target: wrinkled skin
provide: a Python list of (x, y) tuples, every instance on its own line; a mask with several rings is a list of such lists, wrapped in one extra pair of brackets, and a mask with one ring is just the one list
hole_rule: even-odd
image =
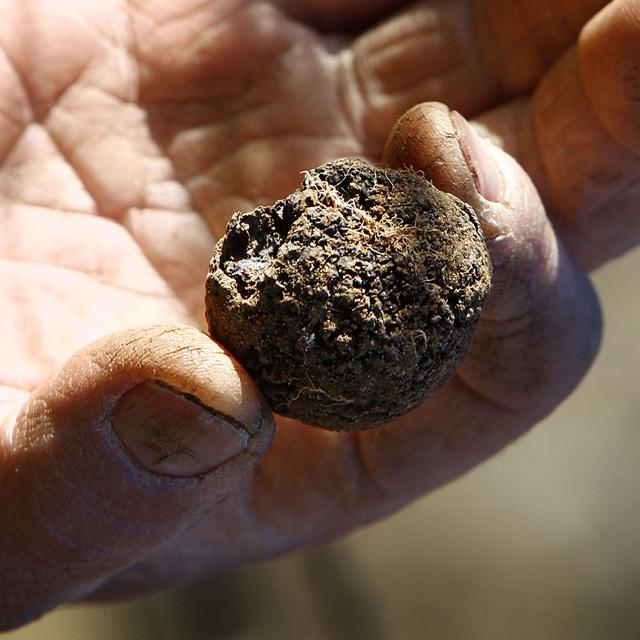
[[(585, 272), (635, 246), (639, 238), (640, 7), (633, 0), (537, 2), (434, 0), (411, 4), (397, 0), (128, 0), (22, 0), (0, 4), (0, 575), (0, 629), (19, 625), (66, 601), (85, 598), (126, 597), (185, 582), (201, 574), (327, 540), (390, 513), (497, 452), (556, 406), (579, 381), (596, 353), (600, 331), (599, 310)], [(385, 152), (388, 163), (411, 165), (473, 205), (482, 219), (494, 265), (495, 283), (472, 352), (454, 378), (420, 408), (381, 430), (352, 434), (328, 433), (279, 419), (272, 446), (270, 414), (244, 372), (192, 327), (203, 327), (203, 283), (212, 247), (231, 213), (274, 201), (297, 186), (301, 171), (342, 155), (358, 155), (378, 162), (394, 122), (414, 104), (435, 99), (473, 119), (498, 146), (475, 140), (462, 120), (437, 103), (416, 108), (397, 126)], [(159, 379), (256, 429), (251, 454), (235, 458), (196, 480), (141, 467), (110, 436), (114, 399), (145, 380)], [(233, 382), (243, 393), (227, 393)]]

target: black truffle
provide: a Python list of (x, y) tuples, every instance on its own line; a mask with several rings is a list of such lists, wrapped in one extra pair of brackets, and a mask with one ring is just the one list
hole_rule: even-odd
[(480, 226), (470, 206), (438, 190), (415, 172), (380, 169), (359, 160), (337, 160), (306, 173), (300, 190), (270, 206), (232, 216), (225, 235), (216, 245), (206, 284), (207, 319), (211, 336), (231, 351), (252, 375), (275, 411), (330, 430), (366, 428), (384, 423), (412, 409), (450, 378), (470, 347), (483, 303), (490, 288), (491, 265)]

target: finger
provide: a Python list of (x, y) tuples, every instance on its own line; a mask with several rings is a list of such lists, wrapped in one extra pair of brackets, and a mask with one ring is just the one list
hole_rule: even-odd
[[(516, 331), (503, 343), (492, 344), (481, 357), (491, 366), (502, 363), (478, 378), (478, 383), (486, 383), (485, 398), (494, 397), (496, 404), (522, 409), (529, 404), (528, 392), (540, 393), (539, 384), (545, 376), (535, 370), (539, 368), (557, 372), (553, 353), (536, 364), (537, 354), (532, 352), (533, 344), (545, 344), (554, 353), (554, 338), (566, 339), (568, 335), (560, 326), (568, 321), (579, 323), (578, 332), (598, 328), (597, 304), (588, 280), (559, 243), (531, 180), (514, 160), (489, 141), (478, 136), (463, 117), (440, 104), (418, 105), (399, 120), (384, 154), (390, 163), (408, 165), (425, 172), (438, 187), (460, 197), (472, 205), (483, 229), (494, 268), (491, 294), (485, 305), (475, 345), (475, 352), (486, 350), (477, 347), (498, 328), (506, 326), (516, 329), (541, 320), (549, 326), (532, 326), (533, 331)], [(412, 149), (403, 146), (402, 140), (421, 128), (436, 131), (445, 140), (439, 147), (432, 134), (431, 143)], [(593, 341), (586, 352), (572, 340), (556, 349), (575, 349), (569, 368), (578, 373), (584, 371), (585, 353), (593, 354)], [(527, 354), (526, 367), (515, 376), (507, 353)], [(460, 373), (467, 377), (480, 362), (472, 358)], [(566, 305), (565, 295), (575, 297), (575, 314)], [(554, 402), (566, 392), (567, 386), (559, 384), (560, 394), (555, 393)], [(498, 357), (506, 344), (505, 358)], [(503, 373), (509, 377), (499, 384)], [(555, 383), (567, 378), (562, 374)]]
[(425, 173), (440, 188), (459, 196), (474, 207), (485, 234), (494, 269), (492, 293), (486, 303), (471, 352), (452, 380), (416, 411), (377, 434), (362, 433), (359, 452), (386, 499), (403, 502), (454, 477), (488, 457), (529, 428), (556, 406), (581, 380), (597, 352), (601, 330), (599, 307), (589, 280), (558, 241), (530, 179), (511, 157), (476, 135), (463, 118), (439, 104), (425, 104), (412, 109), (396, 125), (385, 151), (385, 158), (391, 165), (410, 166)]
[(219, 347), (198, 330), (183, 326), (156, 326), (116, 333), (82, 350), (36, 392), (16, 414), (4, 422), (0, 464), (2, 519), (0, 602), (0, 629), (20, 625), (61, 603), (84, 596), (117, 571), (145, 557), (169, 541), (222, 498), (244, 478), (269, 445), (273, 424), (268, 408), (246, 373)]
[(530, 100), (513, 102), (479, 117), (479, 121), (501, 140), (505, 150), (515, 155), (534, 180), (570, 252), (585, 267), (592, 269), (640, 243), (640, 218), (637, 213), (640, 196), (640, 68), (640, 5), (633, 0), (619, 0), (611, 3), (584, 27), (577, 47), (573, 48), (548, 71)]
[(353, 119), (370, 147), (371, 156), (378, 155), (395, 120), (415, 104), (428, 100), (439, 100), (468, 115), (494, 105), (506, 97), (524, 93), (533, 88), (548, 66), (574, 41), (582, 26), (596, 11), (606, 4), (606, 0), (539, 0), (535, 2), (443, 0), (424, 0), (412, 4), (355, 41), (348, 55), (343, 57), (344, 87)]

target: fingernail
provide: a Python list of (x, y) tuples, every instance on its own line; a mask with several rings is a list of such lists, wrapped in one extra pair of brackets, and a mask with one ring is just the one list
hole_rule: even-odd
[(161, 382), (150, 381), (139, 384), (121, 397), (112, 414), (112, 426), (128, 453), (145, 468), (153, 473), (181, 477), (197, 476), (209, 472), (239, 454), (247, 447), (249, 436), (243, 426), (231, 419), (200, 403), (197, 398), (180, 392)]
[(450, 117), (456, 132), (459, 145), (469, 168), (474, 178), (475, 185), (478, 193), (488, 200), (495, 202), (500, 202), (503, 194), (503, 179), (490, 148), (490, 142), (480, 136), (462, 115), (455, 111), (450, 111)]

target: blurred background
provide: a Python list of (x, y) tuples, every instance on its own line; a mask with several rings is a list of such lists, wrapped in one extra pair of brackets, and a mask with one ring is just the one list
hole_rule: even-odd
[(325, 640), (433, 640), (638, 640), (640, 631), (640, 346), (636, 331), (640, 325), (640, 250), (599, 270), (595, 279), (605, 312), (605, 337), (600, 357), (582, 385), (553, 415), (512, 446), (471, 473), (386, 520), (328, 546), (220, 576), (190, 587), (123, 605), (96, 605), (63, 609), (24, 629), (4, 635), (2, 640), (211, 640)]

